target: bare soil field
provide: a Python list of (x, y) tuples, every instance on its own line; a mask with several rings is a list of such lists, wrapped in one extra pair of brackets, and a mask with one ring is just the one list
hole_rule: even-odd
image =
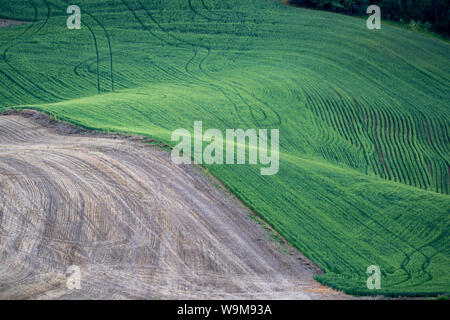
[[(252, 218), (253, 213), (198, 168), (172, 164), (168, 151), (140, 142), (138, 138), (125, 138), (85, 132), (61, 123), (55, 123), (37, 112), (27, 111), (0, 116), (0, 299), (282, 299), (345, 299), (350, 297), (322, 286), (313, 280), (313, 275), (320, 272), (314, 264), (286, 244), (281, 245), (271, 239), (271, 234)], [(67, 269), (71, 264), (81, 268), (81, 289), (69, 290), (66, 285)]]
[(6, 19), (0, 18), (0, 28), (3, 27), (7, 27), (13, 25), (19, 25), (25, 23), (31, 23), (29, 22), (16, 20)]

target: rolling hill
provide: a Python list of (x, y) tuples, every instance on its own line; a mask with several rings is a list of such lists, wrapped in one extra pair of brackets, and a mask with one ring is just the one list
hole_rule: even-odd
[[(207, 169), (300, 251), (316, 263), (326, 273), (315, 278), (322, 283), (352, 294), (375, 294), (420, 296), (450, 293), (450, 247), (449, 242), (450, 206), (449, 190), (450, 168), (449, 128), (450, 116), (450, 44), (383, 24), (382, 30), (367, 30), (365, 20), (331, 13), (288, 7), (277, 1), (259, 0), (140, 0), (76, 1), (82, 12), (82, 29), (70, 31), (66, 26), (68, 0), (29, 0), (21, 2), (8, 0), (0, 2), (0, 18), (28, 21), (24, 25), (0, 28), (0, 112), (9, 108), (36, 109), (85, 128), (145, 135), (173, 145), (169, 137), (177, 127), (192, 130), (194, 121), (202, 119), (204, 128), (280, 128), (280, 172), (273, 176), (261, 176), (258, 165), (212, 165)], [(379, 265), (382, 273), (381, 289), (374, 291), (366, 288), (366, 268), (371, 265)]]

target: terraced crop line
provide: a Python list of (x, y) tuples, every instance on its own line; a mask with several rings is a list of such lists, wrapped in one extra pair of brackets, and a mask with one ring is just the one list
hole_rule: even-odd
[[(32, 96), (40, 101), (41, 99), (40, 97), (31, 92), (23, 86), (13, 78), (4, 71), (0, 69), (0, 74), (2, 74), (8, 80), (13, 83), (20, 88), (25, 92), (26, 92)], [(32, 29), (37, 20), (37, 8), (32, 5), (34, 9), (34, 13), (35, 15), (29, 27), (28, 27), (15, 38), (12, 42), (14, 43), (9, 46), (11, 46), (14, 44), (16, 40), (20, 38), (30, 30)], [(5, 52), (9, 47), (8, 47), (3, 51), (2, 58), (6, 64)], [(31, 4), (29, 0), (27, 1)]]
[[(96, 54), (96, 72), (94, 73), (96, 77), (96, 83), (97, 93), (101, 94), (102, 90), (100, 76), (100, 58), (99, 47), (96, 34), (92, 26), (83, 19), (83, 25), (85, 25), (92, 36), (93, 41)], [(99, 20), (88, 11), (84, 10), (84, 13), (98, 24), (105, 34), (106, 39), (108, 44), (109, 57), (110, 80), (111, 84), (111, 91), (114, 92), (114, 77), (113, 60), (113, 56), (111, 44), (111, 40), (108, 32)], [(70, 2), (63, 0), (52, 0), (51, 4), (55, 6), (61, 10), (65, 11), (65, 6), (70, 5)], [(75, 66), (73, 70), (76, 76), (81, 76), (78, 70), (84, 64), (92, 59), (91, 57)], [(63, 6), (57, 4), (58, 1), (64, 4)], [(90, 72), (89, 67), (88, 70)]]
[[(199, 70), (208, 78), (216, 82), (217, 86), (225, 84), (226, 86), (230, 88), (247, 107), (249, 109), (253, 124), (259, 127), (280, 127), (282, 122), (280, 114), (276, 111), (274, 107), (270, 107), (268, 103), (263, 101), (247, 90), (246, 90), (244, 86), (235, 81), (225, 81), (214, 77), (208, 73), (206, 71), (202, 66), (211, 55), (212, 47), (204, 46), (208, 50), (207, 55), (199, 64)], [(254, 108), (258, 108), (258, 109), (264, 116), (263, 120), (267, 120), (267, 113), (263, 110), (265, 109), (269, 112), (275, 115), (276, 121), (262, 123), (261, 121), (257, 119), (254, 112)], [(218, 21), (225, 22), (226, 17), (221, 15), (221, 19), (215, 19), (205, 16), (201, 14), (196, 10), (194, 8), (192, 4), (192, 0), (189, 0), (189, 7), (193, 13), (202, 17), (208, 21)], [(244, 92), (254, 100), (251, 104), (244, 99), (240, 91)], [(202, 6), (210, 12), (207, 8), (203, 0), (202, 1)], [(236, 106), (236, 104), (234, 104), (237, 112), (240, 113), (240, 110)], [(240, 116), (241, 121), (245, 123), (244, 118)], [(203, 47), (202, 45), (197, 45), (195, 46)]]
[[(83, 10), (84, 14), (85, 13), (98, 24), (105, 34), (108, 45), (109, 55), (110, 80), (111, 82), (111, 91), (114, 92), (114, 76), (113, 59), (113, 55), (110, 36), (107, 30), (101, 22), (92, 14), (88, 11), (84, 9)], [(60, 0), (63, 1), (68, 5), (70, 5), (70, 2), (65, 0)], [(99, 72), (98, 68), (96, 72)]]
[(204, 2), (204, 0), (201, 0), (201, 4), (203, 8), (204, 9), (210, 14), (212, 14), (216, 16), (216, 17), (213, 18), (213, 17), (205, 15), (201, 13), (193, 6), (192, 1), (193, 0), (188, 0), (188, 3), (191, 11), (195, 13), (196, 15), (200, 16), (209, 21), (222, 21), (222, 17), (221, 17), (215, 13), (214, 13), (207, 8)]
[[(283, 254), (260, 225), (249, 217), (250, 212), (229, 194), (215, 188), (205, 175), (193, 168), (173, 165), (167, 152), (131, 140), (115, 139), (102, 135), (93, 136), (59, 125), (55, 128), (49, 119), (34, 111), (26, 111), (19, 115), (0, 116), (0, 213), (0, 237), (3, 253), (0, 257), (0, 298), (86, 299), (135, 298), (267, 298), (320, 299), (349, 297), (321, 286), (312, 279), (319, 270), (293, 248), (287, 248), (290, 254)], [(64, 273), (69, 265), (79, 265), (82, 272), (82, 289), (71, 291), (66, 288)]]
[[(22, 33), (13, 41), (11, 45), (6, 48), (3, 52), (2, 56), (3, 60), (13, 72), (16, 77), (15, 84), (19, 85), (19, 87), (24, 88), (22, 84), (25, 82), (31, 84), (31, 86), (38, 88), (41, 92), (45, 92), (48, 96), (58, 100), (63, 98), (49, 91), (38, 84), (25, 75), (19, 70), (10, 63), (7, 59), (7, 55), (8, 51), (18, 43), (20, 38), (22, 38), (36, 25), (38, 14), (38, 10), (36, 6), (29, 0), (27, 0), (28, 2), (34, 9), (35, 14), (33, 23)], [(47, 14), (44, 23), (32, 34), (37, 34), (47, 23), (50, 16), (50, 9), (51, 8), (47, 7)], [(25, 92), (30, 92), (30, 90), (26, 89)], [(11, 76), (7, 78), (12, 78)]]
[[(156, 21), (152, 15), (143, 4), (140, 0), (139, 4), (153, 23), (164, 33), (165, 37), (160, 36), (155, 34), (151, 29), (146, 26), (141, 18), (139, 18), (134, 9), (130, 7), (126, 0), (122, 0), (122, 2), (142, 27), (146, 31), (151, 35), (163, 43), (172, 47), (179, 48), (183, 44), (187, 46), (193, 53), (192, 58), (188, 60), (184, 67), (185, 70), (193, 82), (200, 83), (208, 87), (213, 87), (220, 91), (229, 102), (233, 105), (238, 116), (239, 116), (239, 111), (236, 104), (225, 90), (218, 85), (199, 78), (189, 70), (189, 67), (194, 61), (197, 58), (199, 49), (204, 49), (207, 51), (206, 56), (199, 64), (200, 65), (210, 54), (210, 48), (208, 47), (198, 45), (177, 37), (171, 34)], [(227, 127), (231, 127), (225, 119), (220, 119)], [(211, 111), (207, 108), (202, 109), (209, 114)], [(240, 118), (243, 123), (244, 121), (241, 116)], [(199, 65), (198, 69), (202, 71)]]
[(216, 12), (215, 12), (209, 8), (206, 4), (206, 0), (201, 0), (201, 3), (204, 9), (211, 14), (217, 17), (219, 17), (222, 21), (227, 18), (226, 17), (226, 16), (219, 14)]
[[(212, 48), (206, 45), (194, 43), (190, 41), (175, 36), (168, 31), (156, 20), (148, 9), (144, 5), (142, 1), (138, 0), (138, 3), (153, 23), (164, 33), (165, 37), (157, 36), (149, 29), (147, 27), (125, 0), (121, 2), (131, 11), (138, 22), (142, 25), (144, 29), (164, 43), (178, 48), (180, 45), (184, 45), (193, 50), (194, 55), (188, 62), (185, 67), (186, 72), (195, 80), (205, 84), (207, 86), (211, 86), (217, 89), (224, 95), (226, 99), (230, 101), (234, 107), (237, 115), (242, 123), (247, 123), (241, 114), (241, 110), (238, 106), (239, 102), (235, 102), (228, 92), (231, 90), (238, 100), (248, 108), (253, 124), (259, 127), (266, 126), (279, 127), (281, 124), (281, 117), (275, 110), (266, 103), (256, 98), (251, 94), (241, 88), (238, 89), (233, 83), (229, 83), (225, 81), (217, 79), (212, 76), (204, 70), (203, 65), (207, 59), (211, 56)], [(206, 50), (206, 55), (198, 62), (198, 70), (209, 80), (207, 81), (199, 78), (189, 71), (189, 65), (193, 63), (198, 54), (198, 50)], [(275, 121), (262, 123), (257, 119), (253, 110), (256, 107), (264, 115), (264, 119), (267, 119), (267, 113), (262, 109), (266, 108), (268, 112), (275, 114)], [(252, 105), (241, 96), (240, 90), (244, 91), (255, 100)], [(192, 3), (189, 1), (189, 6), (195, 15), (198, 12), (192, 7)]]
[[(448, 159), (448, 148), (441, 142), (446, 140), (446, 124), (420, 112), (418, 116), (398, 112), (395, 107), (389, 108), (380, 101), (373, 101), (369, 102), (362, 98), (360, 102), (351, 96), (345, 97), (336, 88), (329, 88), (338, 99), (321, 92), (312, 85), (305, 82), (304, 86), (307, 91), (307, 105), (312, 115), (320, 120), (314, 122), (318, 132), (327, 133), (326, 137), (321, 137), (334, 155), (323, 155), (328, 159), (345, 162), (351, 167), (356, 168), (360, 165), (370, 166), (374, 173), (387, 180), (392, 180), (428, 190), (448, 194), (447, 173), (449, 165)], [(337, 140), (328, 135), (326, 128), (321, 130), (321, 123), (325, 123), (335, 133), (346, 140), (362, 154), (365, 160), (363, 164), (355, 162), (349, 158), (350, 152), (343, 157), (338, 156), (335, 147)]]

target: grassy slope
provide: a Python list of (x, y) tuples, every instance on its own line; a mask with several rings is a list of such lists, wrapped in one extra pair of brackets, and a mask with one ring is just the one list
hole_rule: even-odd
[[(195, 120), (203, 120), (204, 128), (280, 128), (281, 149), (280, 172), (275, 176), (261, 176), (255, 166), (211, 166), (210, 171), (300, 250), (321, 266), (325, 274), (317, 277), (321, 282), (354, 294), (429, 295), (450, 292), (449, 199), (449, 124), (450, 46), (446, 43), (387, 26), (378, 31), (367, 31), (364, 20), (328, 13), (286, 7), (274, 1), (226, 0), (175, 0), (167, 1), (109, 0), (96, 5), (94, 0), (79, 1), (83, 15), (83, 29), (70, 32), (65, 26), (67, 2), (62, 0), (32, 0), (20, 2), (10, 0), (0, 2), (0, 16), (37, 21), (33, 24), (0, 30), (0, 110), (14, 106), (34, 107), (85, 127), (143, 134), (169, 141), (171, 131), (179, 127), (191, 129)], [(382, 289), (375, 292), (366, 289), (366, 268), (374, 263), (382, 269)]]

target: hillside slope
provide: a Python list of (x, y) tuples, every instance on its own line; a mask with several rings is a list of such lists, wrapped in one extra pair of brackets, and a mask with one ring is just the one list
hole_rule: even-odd
[[(203, 120), (203, 128), (280, 128), (280, 172), (274, 176), (260, 176), (258, 166), (240, 165), (213, 165), (208, 169), (297, 248), (320, 266), (326, 274), (316, 277), (319, 281), (350, 293), (398, 295), (431, 295), (450, 292), (449, 199), (449, 158), (450, 44), (384, 25), (381, 30), (367, 30), (364, 20), (328, 13), (287, 7), (276, 1), (225, 0), (182, 0), (160, 1), (138, 0), (78, 1), (82, 11), (82, 30), (67, 30), (65, 11), (69, 3), (64, 0), (29, 0), (22, 2), (6, 0), (0, 4), (0, 16), (34, 23), (0, 29), (0, 110), (12, 107), (38, 109), (87, 128), (143, 134), (169, 142), (172, 130), (182, 127), (192, 131), (194, 120)], [(371, 265), (381, 266), (383, 287), (376, 291), (368, 291), (366, 268)]]
[[(0, 299), (7, 299), (213, 299), (332, 299), (353, 298), (322, 286), (312, 279), (319, 269), (291, 247), (271, 240), (272, 235), (259, 224), (250, 212), (229, 193), (219, 190), (207, 176), (189, 166), (177, 166), (170, 161), (168, 153), (156, 147), (117, 137), (93, 135), (63, 126), (53, 125), (43, 115), (27, 112), (26, 116), (12, 115), (0, 116), (0, 186), (0, 207), (2, 211), (0, 274)], [(65, 273), (69, 266), (79, 266), (81, 281), (79, 290), (67, 290)]]

